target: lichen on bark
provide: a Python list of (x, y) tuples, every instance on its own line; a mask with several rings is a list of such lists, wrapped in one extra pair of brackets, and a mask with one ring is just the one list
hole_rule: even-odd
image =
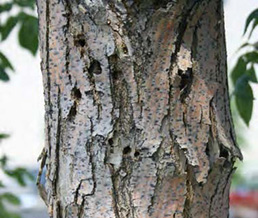
[(45, 101), (46, 143), (42, 167), (46, 164), (46, 183), (43, 187), (40, 183), (40, 172), (38, 181), (51, 217), (76, 218), (123, 218), (204, 217), (227, 217), (229, 204), (228, 199), (230, 182), (235, 158), (241, 158), (241, 154), (236, 145), (229, 104), (227, 81), (223, 7), (221, 0), (179, 0), (175, 1), (103, 0), (37, 0), (38, 7), (40, 31), (41, 66), (43, 77)]

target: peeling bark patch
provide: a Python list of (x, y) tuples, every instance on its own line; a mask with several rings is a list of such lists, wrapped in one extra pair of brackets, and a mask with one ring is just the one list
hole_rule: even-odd
[[(178, 114), (176, 119), (173, 120), (172, 130), (172, 134), (175, 136), (175, 140), (184, 151), (187, 157), (190, 164), (194, 166), (198, 166), (196, 169), (197, 181), (201, 182), (207, 180), (205, 179), (208, 175), (209, 167), (209, 161), (205, 152), (209, 137), (210, 131), (210, 119), (209, 115), (210, 107), (210, 102), (213, 96), (216, 89), (214, 87), (211, 91), (207, 86), (204, 81), (199, 80), (198, 78), (194, 78), (191, 86), (192, 88), (188, 96), (185, 100), (185, 105), (177, 103), (174, 109), (174, 114)], [(174, 92), (178, 95), (179, 100), (181, 97), (180, 90)]]

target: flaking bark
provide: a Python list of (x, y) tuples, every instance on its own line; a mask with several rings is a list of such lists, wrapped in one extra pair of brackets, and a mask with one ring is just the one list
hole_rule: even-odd
[(83, 0), (38, 0), (40, 35), (41, 65), (43, 77), (45, 98), (46, 142), (41, 166), (46, 166), (46, 183), (44, 187), (40, 184), (41, 169), (39, 175), (38, 184), (46, 202), (50, 216), (54, 218), (181, 218), (228, 217), (229, 198), (229, 190), (235, 157), (241, 158), (241, 154), (236, 145), (229, 105), (227, 82), (224, 24), (222, 0), (180, 0), (176, 1), (160, 0)]

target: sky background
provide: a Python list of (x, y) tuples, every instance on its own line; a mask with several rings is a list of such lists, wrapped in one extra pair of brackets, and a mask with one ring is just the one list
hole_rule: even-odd
[[(10, 60), (16, 69), (15, 73), (10, 73), (11, 77), (10, 82), (6, 83), (0, 82), (0, 131), (12, 135), (9, 139), (3, 141), (0, 146), (0, 153), (4, 153), (8, 155), (12, 166), (17, 165), (32, 168), (37, 168), (37, 164), (36, 160), (42, 149), (44, 144), (44, 104), (42, 82), (42, 78), (40, 70), (40, 59), (38, 53), (35, 59), (30, 53), (19, 46), (17, 40), (17, 27), (6, 42), (0, 44), (1, 50)], [(237, 56), (235, 53), (237, 49), (246, 39), (242, 37), (245, 21), (250, 12), (258, 7), (258, 0), (227, 0), (225, 4), (225, 19), (227, 43), (229, 70), (235, 63)], [(249, 128), (243, 128), (242, 132), (246, 140), (246, 144), (243, 149), (244, 159), (244, 168), (249, 170), (243, 170), (245, 175), (253, 174), (254, 170), (258, 174), (258, 108), (258, 101), (255, 99), (253, 116)], [(255, 89), (255, 95), (258, 99), (258, 85), (252, 87)], [(258, 32), (256, 31), (253, 35), (258, 39)], [(253, 41), (255, 41), (255, 37), (253, 37)]]

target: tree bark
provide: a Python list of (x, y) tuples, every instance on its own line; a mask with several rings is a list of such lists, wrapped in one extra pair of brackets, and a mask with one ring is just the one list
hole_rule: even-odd
[(38, 185), (47, 205), (50, 216), (54, 218), (127, 218), (202, 218), (213, 217), (224, 218), (228, 217), (230, 180), (234, 169), (233, 165), (236, 158), (242, 158), (239, 150), (236, 145), (229, 104), (223, 10), (222, 0), (44, 0), (38, 0), (38, 7), (40, 31), (41, 65), (44, 83), (46, 132), (46, 143), (42, 159), (41, 169), (46, 166), (46, 184), (40, 185), (41, 170), (39, 174)]

